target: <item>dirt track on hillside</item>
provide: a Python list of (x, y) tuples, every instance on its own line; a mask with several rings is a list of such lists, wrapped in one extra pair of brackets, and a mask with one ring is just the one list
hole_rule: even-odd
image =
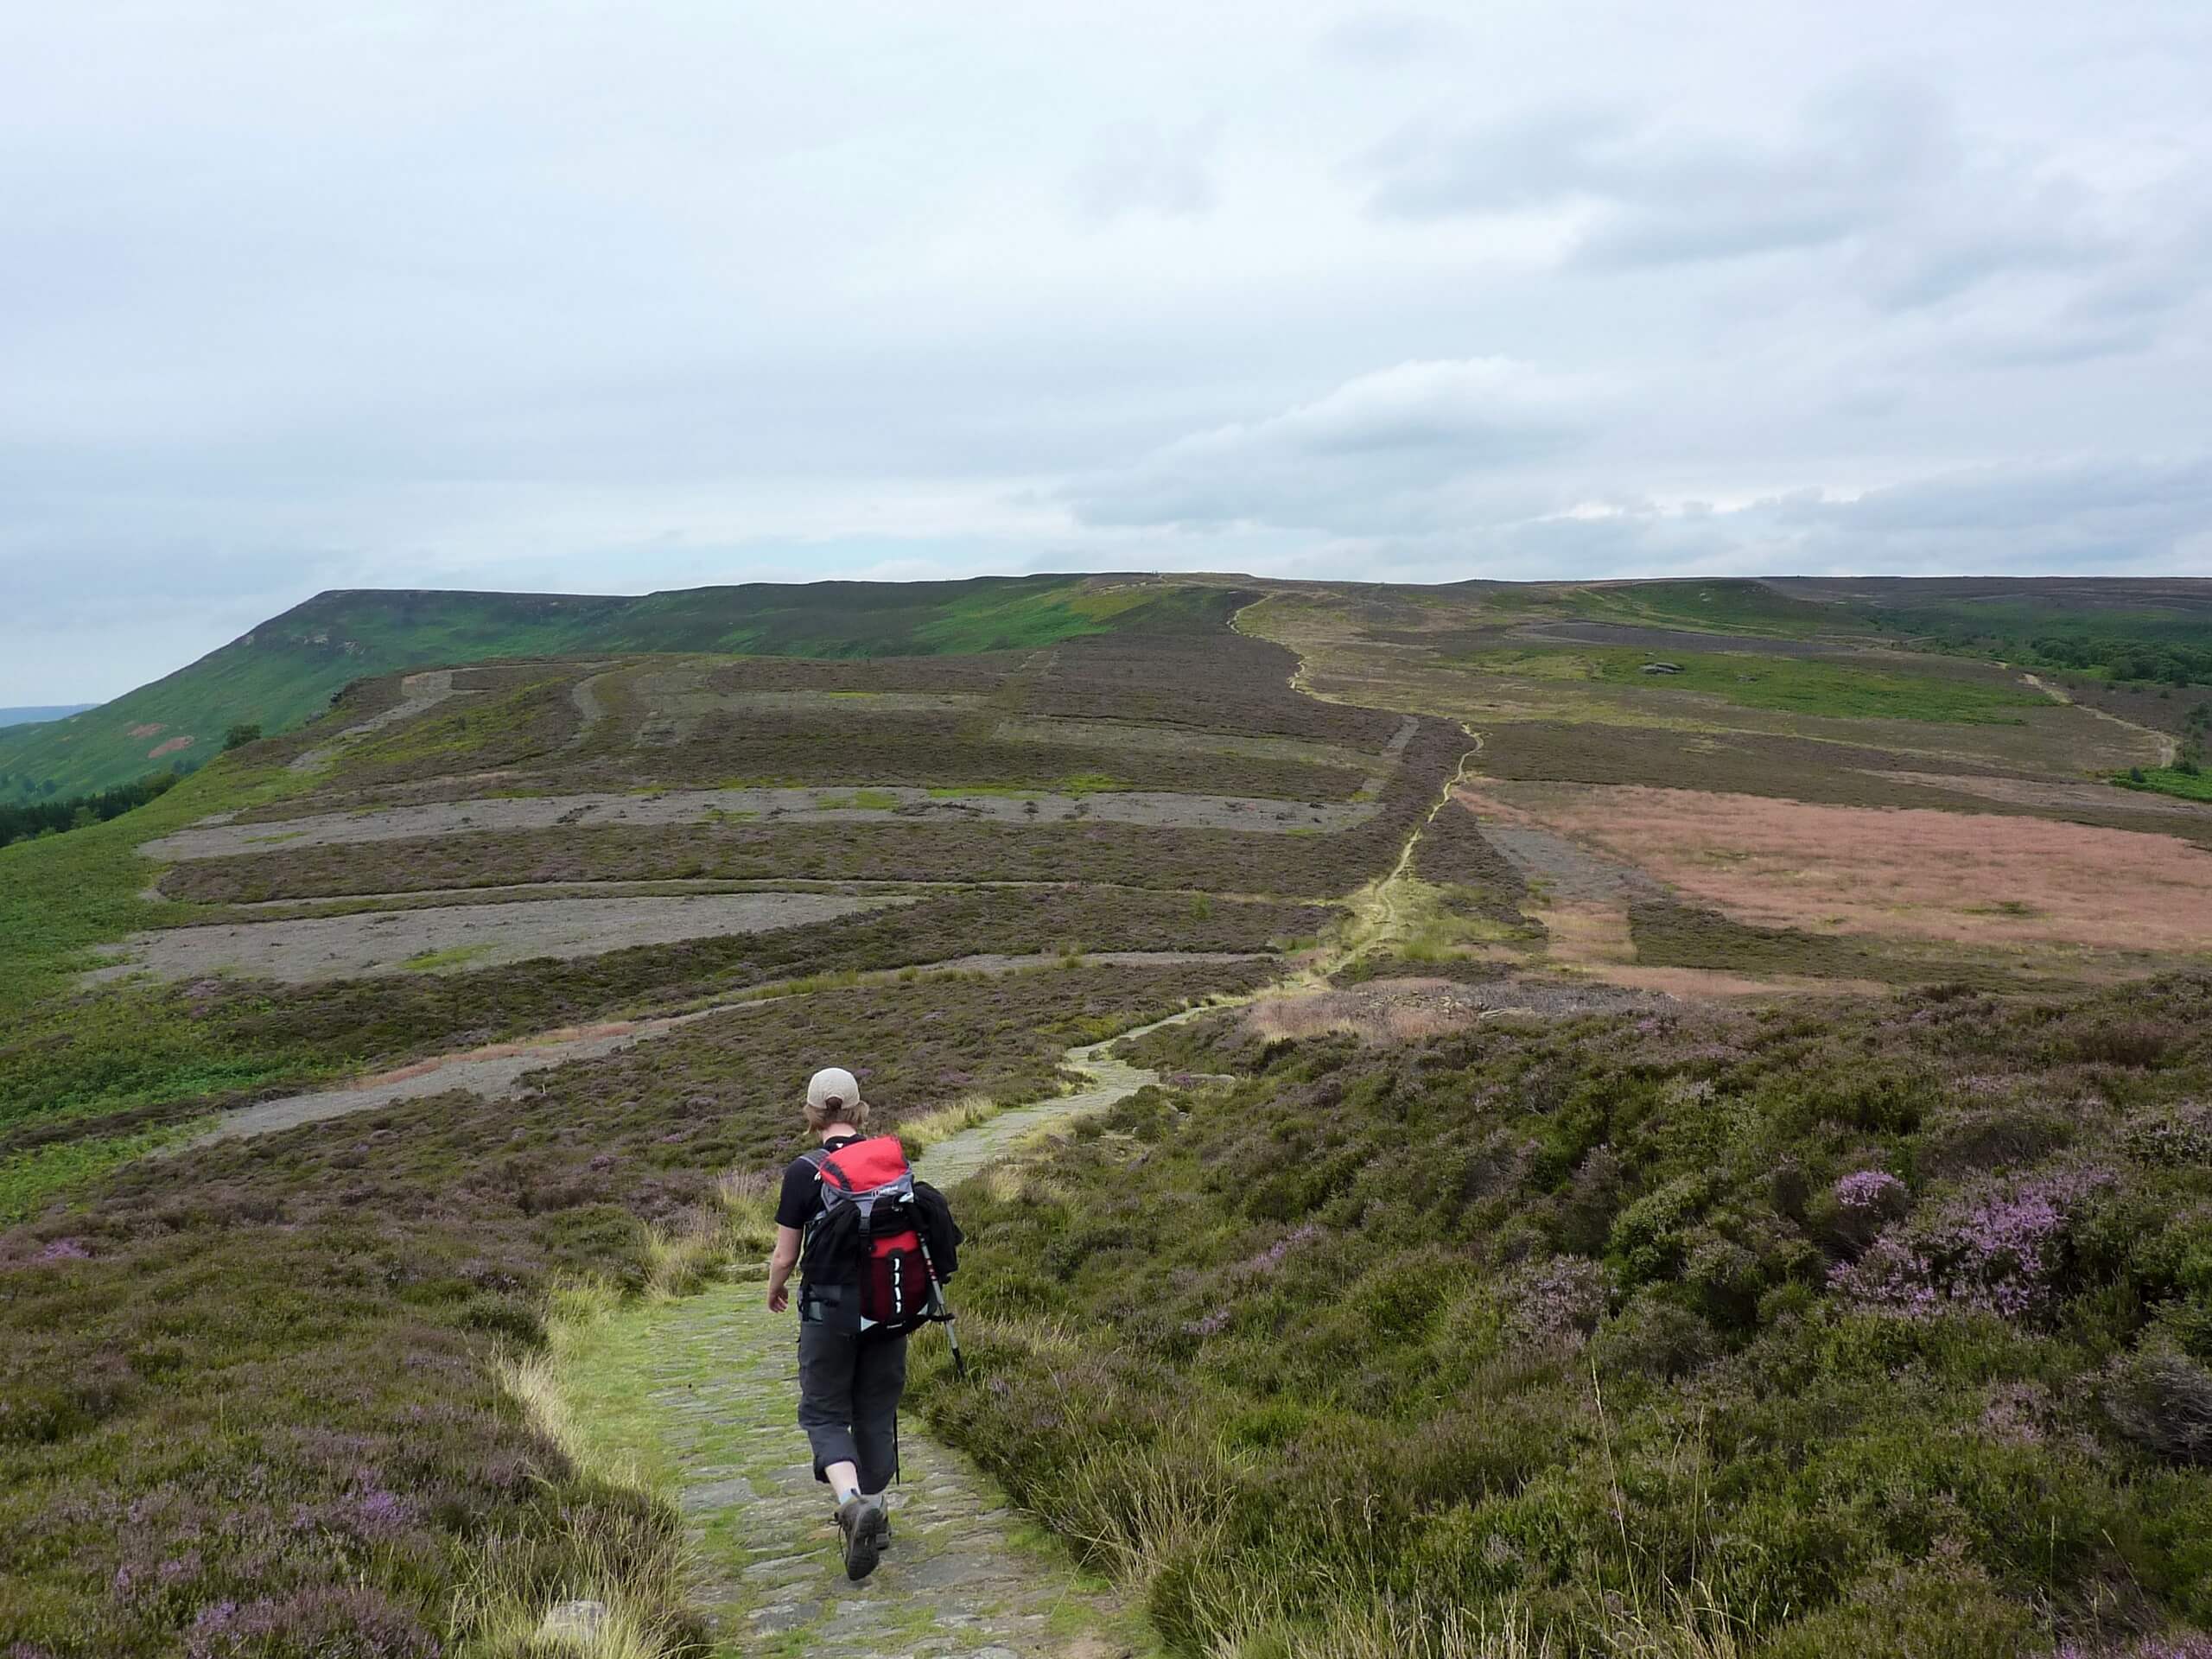
[[(491, 1101), (518, 1093), (528, 1075), (574, 1061), (588, 1060), (669, 1034), (697, 1020), (756, 1007), (780, 1000), (770, 986), (748, 997), (683, 1014), (562, 1028), (525, 1039), (430, 1058), (340, 1087), (265, 1101), (223, 1114), (205, 1134), (154, 1155), (165, 1156), (213, 1142), (264, 1134), (459, 1090)], [(984, 954), (859, 975), (853, 986), (892, 984), (905, 978), (1001, 974), (1049, 968), (1065, 960), (1116, 966), (1166, 966), (1263, 960), (1264, 952), (1099, 952), (1072, 959), (1045, 955)]]
[(310, 772), (321, 769), (353, 742), (380, 729), (412, 718), (454, 696), (476, 695), (472, 692), (457, 692), (453, 685), (453, 670), (435, 670), (407, 676), (402, 682), (403, 702), (365, 721), (340, 732), (332, 742), (302, 753), (288, 764), (293, 772)]
[(238, 856), (277, 847), (290, 849), (582, 825), (588, 827), (683, 825), (718, 821), (779, 823), (960, 820), (1019, 823), (1090, 822), (1268, 833), (1329, 832), (1351, 828), (1379, 810), (1374, 803), (1313, 804), (1264, 798), (1107, 791), (1088, 794), (940, 794), (916, 788), (811, 788), (742, 789), (480, 798), (251, 823), (207, 822), (147, 844), (140, 850), (149, 857), (172, 861)]
[(140, 933), (121, 947), (125, 960), (94, 972), (95, 980), (146, 971), (168, 979), (199, 979), (229, 971), (250, 978), (305, 983), (428, 968), (482, 968), (537, 958), (585, 957), (631, 947), (801, 925), (913, 900), (906, 896), (758, 892), (652, 897), (600, 897), (531, 900), (497, 906), (459, 905), (251, 923), (183, 927)]

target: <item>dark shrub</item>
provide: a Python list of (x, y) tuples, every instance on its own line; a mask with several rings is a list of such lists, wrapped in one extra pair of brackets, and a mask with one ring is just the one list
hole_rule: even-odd
[(1997, 1105), (1949, 1111), (1930, 1120), (1919, 1137), (1918, 1162), (1921, 1173), (1930, 1179), (1950, 1179), (2034, 1163), (2071, 1143), (2075, 1133), (2075, 1116), (2046, 1103)]
[(1601, 1325), (1591, 1343), (1592, 1357), (1601, 1370), (1618, 1375), (1640, 1375), (1662, 1381), (1674, 1378), (1700, 1366), (1718, 1353), (1719, 1344), (1713, 1329), (1698, 1314), (1648, 1293), (1636, 1297), (1618, 1315)]
[(2155, 1345), (2115, 1358), (2105, 1371), (2103, 1399), (2107, 1411), (2124, 1434), (2158, 1454), (2183, 1463), (2212, 1464), (2212, 1371), (2172, 1347)]
[(2058, 1057), (2080, 1063), (2133, 1068), (2154, 1067), (2163, 1063), (2183, 1039), (2183, 1033), (2161, 1021), (2109, 1015), (2075, 1024), (2059, 1035)]

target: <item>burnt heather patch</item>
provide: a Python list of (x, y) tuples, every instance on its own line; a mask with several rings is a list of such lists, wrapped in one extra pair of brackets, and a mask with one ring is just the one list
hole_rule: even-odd
[(1471, 744), (1456, 725), (1425, 720), (1406, 748), (1371, 817), (1351, 830), (1308, 836), (1092, 823), (1024, 826), (964, 823), (676, 825), (642, 830), (577, 827), (294, 849), (277, 844), (251, 856), (180, 863), (160, 883), (168, 898), (219, 903), (533, 882), (681, 878), (1099, 881), (1140, 887), (1319, 896), (1344, 893), (1388, 870)]
[[(986, 951), (1012, 955), (1094, 950), (1253, 951), (1318, 934), (1331, 913), (1321, 908), (1073, 887), (937, 894), (890, 912), (758, 934), (726, 936), (438, 976), (385, 976), (298, 985), (214, 981), (130, 993), (149, 1003), (143, 1024), (183, 1028), (203, 1052), (295, 1079), (374, 1068), (604, 1018), (683, 1006), (776, 982), (943, 961)], [(111, 1056), (35, 1035), (0, 1044), (0, 1157), (40, 1122), (41, 1104), (92, 1093)], [(73, 1117), (64, 1138), (104, 1135), (120, 1125), (180, 1121), (241, 1100), (210, 1097), (204, 1087), (119, 1117)], [(37, 1131), (36, 1144), (51, 1144), (53, 1131)]]

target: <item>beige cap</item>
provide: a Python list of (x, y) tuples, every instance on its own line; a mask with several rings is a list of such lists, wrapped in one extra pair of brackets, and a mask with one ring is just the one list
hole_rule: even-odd
[(849, 1108), (861, 1099), (860, 1085), (851, 1071), (842, 1068), (832, 1067), (817, 1071), (810, 1080), (806, 1095), (809, 1107), (818, 1111)]

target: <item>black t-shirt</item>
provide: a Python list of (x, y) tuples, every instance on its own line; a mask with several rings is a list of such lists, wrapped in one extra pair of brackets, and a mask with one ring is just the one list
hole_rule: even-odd
[[(820, 1179), (815, 1163), (804, 1157), (792, 1160), (783, 1174), (776, 1218), (779, 1224), (802, 1230), (822, 1210)], [(823, 1151), (834, 1151), (864, 1137), (855, 1135), (836, 1137), (823, 1144)]]

